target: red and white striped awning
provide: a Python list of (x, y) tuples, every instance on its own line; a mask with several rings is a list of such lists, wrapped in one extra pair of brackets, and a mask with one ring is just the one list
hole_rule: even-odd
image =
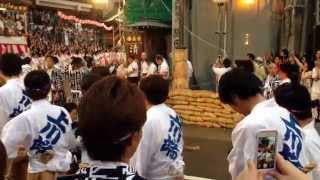
[(22, 54), (26, 54), (28, 51), (28, 47), (27, 45), (17, 44), (0, 44), (0, 55), (6, 53)]
[(4, 36), (0, 36), (0, 55), (6, 53), (24, 54), (28, 52), (28, 49), (26, 37), (22, 36), (18, 37)]

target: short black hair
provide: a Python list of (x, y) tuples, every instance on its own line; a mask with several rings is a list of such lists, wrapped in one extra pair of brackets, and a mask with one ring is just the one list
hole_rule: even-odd
[(29, 64), (31, 63), (32, 59), (29, 57), (27, 57), (23, 59), (22, 65)]
[(241, 99), (247, 99), (251, 97), (255, 96), (258, 94), (262, 94), (262, 90), (263, 84), (254, 74), (245, 70), (241, 68), (236, 68), (224, 74), (221, 78), (219, 82), (219, 92), (220, 100), (224, 103), (228, 104), (232, 104), (234, 103), (234, 99), (237, 97)]
[(96, 66), (98, 67), (93, 67), (91, 71), (91, 72), (99, 75), (103, 77), (105, 77), (109, 75), (110, 75), (108, 67), (100, 66)]
[(284, 54), (284, 58), (288, 58), (289, 56), (289, 50), (285, 48), (280, 51)]
[(168, 97), (169, 91), (169, 81), (163, 78), (162, 76), (158, 75), (152, 75), (142, 79), (142, 81), (140, 83), (140, 88), (144, 93), (146, 98), (152, 105), (156, 105), (164, 103)]
[(127, 147), (130, 146), (133, 134), (140, 131), (146, 120), (146, 109), (143, 98), (143, 93), (139, 90), (137, 86), (130, 83), (128, 81), (115, 76), (109, 76), (95, 83), (82, 98), (78, 109), (79, 111), (79, 128), (84, 147), (87, 151), (90, 158), (94, 160), (105, 161), (121, 161)]
[(16, 76), (20, 75), (22, 71), (22, 61), (20, 57), (18, 55), (10, 53), (6, 53), (6, 54), (1, 55), (0, 60), (0, 69), (1, 71), (4, 75), (9, 77)]
[(102, 79), (105, 76), (101, 76), (101, 75), (96, 73), (90, 72), (90, 73), (84, 76), (82, 80), (80, 85), (81, 87), (81, 91), (84, 93), (89, 90), (92, 85), (96, 82)]
[(50, 78), (48, 74), (45, 71), (41, 70), (36, 70), (29, 72), (26, 76), (24, 80), (26, 91), (27, 96), (28, 96), (33, 100), (38, 100), (47, 98), (49, 92), (51, 87)]
[(63, 106), (70, 114), (72, 111), (77, 109), (77, 105), (74, 103), (65, 103)]
[(291, 81), (291, 83), (298, 84), (300, 80), (300, 69), (298, 65), (294, 64), (286, 63), (282, 63), (284, 64), (280, 64), (280, 70), (287, 75), (287, 76)]
[(298, 118), (298, 120), (305, 120), (309, 118), (312, 118), (312, 103), (310, 94), (308, 90), (305, 86), (298, 84), (287, 83), (280, 86), (274, 92), (276, 103), (285, 108)]
[(82, 58), (76, 57), (72, 57), (71, 60), (72, 58), (71, 65), (79, 66), (82, 66), (83, 65), (83, 61)]
[(58, 64), (59, 62), (59, 58), (55, 56), (52, 56), (52, 57), (54, 64)]
[(224, 67), (227, 68), (231, 67), (232, 63), (232, 62), (229, 58), (225, 58), (223, 62)]
[(256, 56), (252, 53), (247, 53), (247, 55), (250, 59), (251, 60), (255, 60), (256, 58)]

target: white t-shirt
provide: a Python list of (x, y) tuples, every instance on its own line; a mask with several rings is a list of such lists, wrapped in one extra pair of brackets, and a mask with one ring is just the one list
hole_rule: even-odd
[(148, 72), (148, 76), (151, 75), (155, 74), (157, 71), (157, 66), (153, 63), (152, 62), (149, 66)]
[(134, 61), (128, 66), (127, 71), (128, 69), (128, 77), (139, 77), (139, 67), (137, 62), (135, 61)]
[(188, 79), (192, 78), (193, 72), (193, 68), (192, 63), (188, 60), (187, 59), (188, 73)]
[(224, 67), (222, 68), (212, 67), (212, 69), (216, 76), (217, 81), (218, 83), (220, 79), (224, 74), (232, 69), (231, 67), (226, 68)]
[(312, 87), (311, 90), (312, 93), (320, 93), (320, 80), (314, 79), (316, 78), (320, 76), (318, 74), (320, 70), (318, 68), (314, 68), (312, 72), (312, 77), (314, 80), (313, 81)]
[(288, 160), (298, 167), (302, 167), (307, 164), (303, 141), (303, 135), (302, 130), (287, 110), (275, 104), (271, 105), (270, 100), (259, 103), (256, 105), (249, 115), (245, 117), (242, 121), (238, 123), (232, 133), (232, 142), (233, 148), (228, 157), (229, 165), (229, 172), (234, 180), (244, 169), (247, 161), (256, 159), (257, 153), (257, 142), (256, 137), (259, 132), (265, 130), (276, 130), (278, 133), (277, 151), (284, 156), (284, 158)]
[(141, 65), (141, 76), (146, 75), (148, 74), (149, 68), (149, 64), (145, 61), (143, 61)]
[(159, 71), (158, 69), (159, 74), (163, 75), (164, 78), (167, 79), (169, 78), (169, 66), (166, 60), (164, 58), (162, 64), (158, 67)]
[(11, 119), (22, 113), (24, 111), (30, 108), (31, 102), (32, 102), (30, 98), (26, 95), (25, 95), (23, 91), (24, 91), (23, 84), (20, 78), (14, 78), (16, 79), (12, 79), (8, 80), (4, 86), (0, 87), (0, 131), (5, 123), (9, 121)]
[[(17, 147), (20, 145), (24, 145), (29, 151), (29, 173), (37, 173), (46, 171), (61, 172), (65, 172), (69, 170), (71, 161), (71, 155), (68, 150), (70, 146), (75, 144), (75, 141), (71, 126), (72, 121), (68, 113), (64, 108), (50, 104), (47, 100), (40, 100), (38, 101), (34, 101), (30, 109), (24, 112), (10, 121), (4, 126), (1, 139), (5, 146), (9, 158), (15, 158), (17, 153)], [(46, 164), (41, 163), (38, 159), (40, 154), (47, 150), (52, 150), (55, 152), (53, 159)]]
[(303, 128), (303, 131), (305, 136), (304, 141), (306, 153), (307, 162), (313, 162), (317, 163), (318, 167), (312, 171), (311, 170), (311, 175), (313, 179), (314, 180), (319, 180), (320, 178), (320, 137), (316, 129), (315, 128), (315, 122), (313, 121)]
[(147, 179), (159, 180), (162, 179), (168, 179), (179, 176), (183, 176), (184, 163), (182, 155), (183, 149), (183, 138), (182, 125), (180, 120), (175, 111), (170, 108), (164, 104), (153, 106), (147, 111), (147, 120), (143, 128), (143, 135), (139, 146), (132, 160), (133, 167), (135, 167), (141, 176)]

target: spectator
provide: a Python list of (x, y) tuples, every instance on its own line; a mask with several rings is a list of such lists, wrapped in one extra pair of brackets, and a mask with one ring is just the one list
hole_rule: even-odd
[(223, 74), (224, 74), (232, 69), (232, 63), (230, 59), (226, 58), (225, 58), (222, 63), (221, 61), (221, 57), (219, 55), (218, 59), (215, 64), (212, 68), (212, 69), (216, 76), (216, 85), (218, 90), (219, 82), (219, 81)]
[(280, 84), (289, 83), (293, 81), (296, 82), (298, 82), (300, 78), (300, 74), (299, 67), (297, 65), (293, 65), (288, 63), (283, 63), (285, 64), (281, 64), (279, 69), (279, 74)]
[(29, 57), (27, 57), (23, 59), (22, 62), (22, 79), (24, 79), (24, 78), (28, 73), (32, 71), (32, 67), (31, 65), (32, 59)]
[(313, 68), (312, 75), (313, 82), (311, 90), (311, 94), (312, 100), (315, 100), (320, 99), (320, 61), (316, 61), (315, 63), (315, 67)]
[(268, 65), (268, 75), (266, 80), (264, 84), (264, 97), (267, 99), (271, 99), (273, 97), (273, 93), (275, 89), (279, 86), (280, 82), (278, 76), (278, 69), (276, 64), (272, 63)]
[[(93, 179), (98, 176), (108, 177), (110, 179), (139, 179), (139, 176), (136, 171), (129, 167), (129, 161), (135, 152), (139, 144), (142, 134), (142, 127), (146, 118), (146, 111), (143, 100), (143, 95), (136, 86), (122, 79), (112, 76), (104, 79), (94, 84), (84, 96), (81, 101), (79, 108), (79, 126), (84, 147), (88, 154), (91, 160), (89, 166), (82, 168), (78, 175), (86, 179)], [(127, 106), (127, 108), (119, 108), (119, 107)]]
[[(65, 109), (51, 104), (46, 99), (50, 89), (50, 79), (48, 75), (45, 71), (32, 71), (26, 76), (25, 80), (26, 94), (34, 101), (30, 109), (22, 113), (7, 123), (3, 130), (2, 139), (7, 151), (9, 159), (16, 158), (17, 148), (20, 144), (27, 148), (30, 156), (29, 167), (29, 179), (38, 179), (55, 180), (57, 173), (68, 172), (71, 161), (71, 155), (68, 149), (70, 144), (72, 144), (71, 135), (71, 124), (72, 122), (68, 113)], [(48, 156), (43, 156), (45, 154)]]
[(132, 162), (143, 178), (148, 179), (183, 179), (184, 163), (182, 156), (183, 148), (183, 143), (182, 124), (176, 112), (165, 104), (169, 91), (169, 82), (158, 75), (152, 75), (147, 77), (141, 81), (140, 88), (144, 93), (147, 110), (147, 121), (143, 128), (143, 135), (139, 146)]
[(141, 58), (140, 62), (141, 66), (141, 73), (140, 77), (144, 78), (145, 77), (148, 75), (149, 69), (148, 56), (146, 52), (142, 52), (141, 54)]
[(309, 91), (311, 94), (312, 80), (312, 67), (308, 60), (305, 58), (303, 58), (302, 63), (301, 81), (301, 84), (305, 86)]
[(29, 108), (31, 104), (31, 99), (24, 93), (24, 89), (23, 85), (20, 80), (20, 76), (22, 72), (21, 60), (18, 55), (10, 54), (5, 54), (0, 57), (0, 70), (1, 76), (5, 78), (6, 84), (0, 88), (0, 131), (6, 122), (15, 117), (21, 113)]
[(289, 50), (287, 49), (282, 49), (280, 52), (280, 57), (282, 61), (282, 63), (289, 63)]
[[(315, 122), (312, 117), (312, 106), (311, 97), (307, 88), (302, 85), (292, 84), (284, 84), (277, 89), (275, 93), (275, 98), (277, 103), (281, 106), (285, 108), (296, 117), (300, 125), (303, 129), (304, 135), (304, 142), (306, 153), (308, 163), (313, 162), (320, 165), (320, 160), (319, 156), (320, 150), (320, 137), (315, 127)], [(320, 172), (318, 168), (315, 168), (311, 173), (314, 180), (320, 179)]]
[[(234, 180), (244, 168), (247, 160), (255, 159), (256, 149), (251, 147), (255, 147), (257, 143), (256, 137), (258, 132), (265, 130), (276, 130), (278, 133), (278, 147), (277, 151), (298, 168), (302, 168), (305, 162), (303, 162), (304, 152), (302, 151), (303, 147), (301, 132), (302, 131), (295, 119), (287, 110), (276, 105), (269, 105), (269, 102), (265, 100), (262, 94), (262, 83), (254, 74), (238, 68), (228, 72), (221, 77), (219, 88), (219, 94), (221, 101), (229, 105), (236, 111), (247, 116), (239, 123), (238, 123), (232, 133), (232, 138), (233, 148), (228, 157), (230, 174)], [(295, 137), (295, 141), (291, 140)], [(284, 136), (289, 134), (289, 136)]]
[(190, 84), (191, 80), (193, 76), (194, 70), (193, 71), (193, 66), (190, 60), (187, 60), (187, 69), (188, 75), (187, 76), (189, 84)]
[(129, 65), (127, 69), (127, 74), (128, 78), (127, 76), (129, 82), (136, 84), (138, 84), (139, 80), (139, 66), (137, 60), (136, 61), (133, 57), (129, 57), (128, 60)]
[(164, 59), (162, 55), (157, 55), (156, 58), (156, 63), (158, 66), (158, 71), (157, 71), (159, 75), (163, 76), (164, 79), (169, 79), (170, 74), (169, 73), (169, 66), (166, 60), (167, 59)]
[(255, 54), (249, 53), (248, 52), (247, 57), (253, 64), (254, 66), (254, 74), (262, 81), (264, 81), (266, 77), (265, 66), (264, 68), (263, 60), (260, 58), (256, 58)]
[(53, 56), (49, 56), (45, 58), (46, 64), (46, 71), (48, 74), (51, 80), (51, 91), (49, 94), (49, 101), (53, 103), (54, 104), (62, 106), (65, 102), (64, 85), (64, 81), (63, 74), (60, 69), (59, 69), (54, 65), (57, 64), (55, 59)]
[(315, 61), (320, 61), (320, 50), (317, 50), (316, 53), (315, 57)]

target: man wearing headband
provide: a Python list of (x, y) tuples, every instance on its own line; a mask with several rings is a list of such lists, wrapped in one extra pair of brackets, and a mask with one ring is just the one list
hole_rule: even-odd
[(71, 163), (71, 154), (68, 150), (75, 141), (72, 134), (71, 127), (72, 122), (68, 112), (64, 108), (50, 104), (47, 98), (51, 86), (48, 74), (44, 71), (31, 71), (25, 78), (24, 82), (25, 82), (26, 93), (33, 101), (30, 109), (22, 113), (10, 121), (4, 126), (2, 134), (2, 140), (7, 150), (9, 159), (14, 159), (17, 155), (17, 147), (23, 145), (28, 150), (29, 158), (29, 166), (28, 175), (30, 180), (44, 179), (49, 180), (55, 180), (58, 173), (63, 173), (68, 171)]
[(144, 92), (145, 102), (148, 110), (147, 113), (147, 121), (143, 128), (143, 134), (141, 142), (137, 151), (132, 161), (132, 163), (137, 169), (141, 176), (147, 179), (157, 180), (158, 179), (183, 179), (184, 171), (184, 163), (182, 155), (183, 149), (183, 140), (182, 123), (174, 110), (170, 108), (165, 104), (169, 91), (169, 82), (160, 75), (152, 75), (143, 79), (140, 84), (140, 89)]

